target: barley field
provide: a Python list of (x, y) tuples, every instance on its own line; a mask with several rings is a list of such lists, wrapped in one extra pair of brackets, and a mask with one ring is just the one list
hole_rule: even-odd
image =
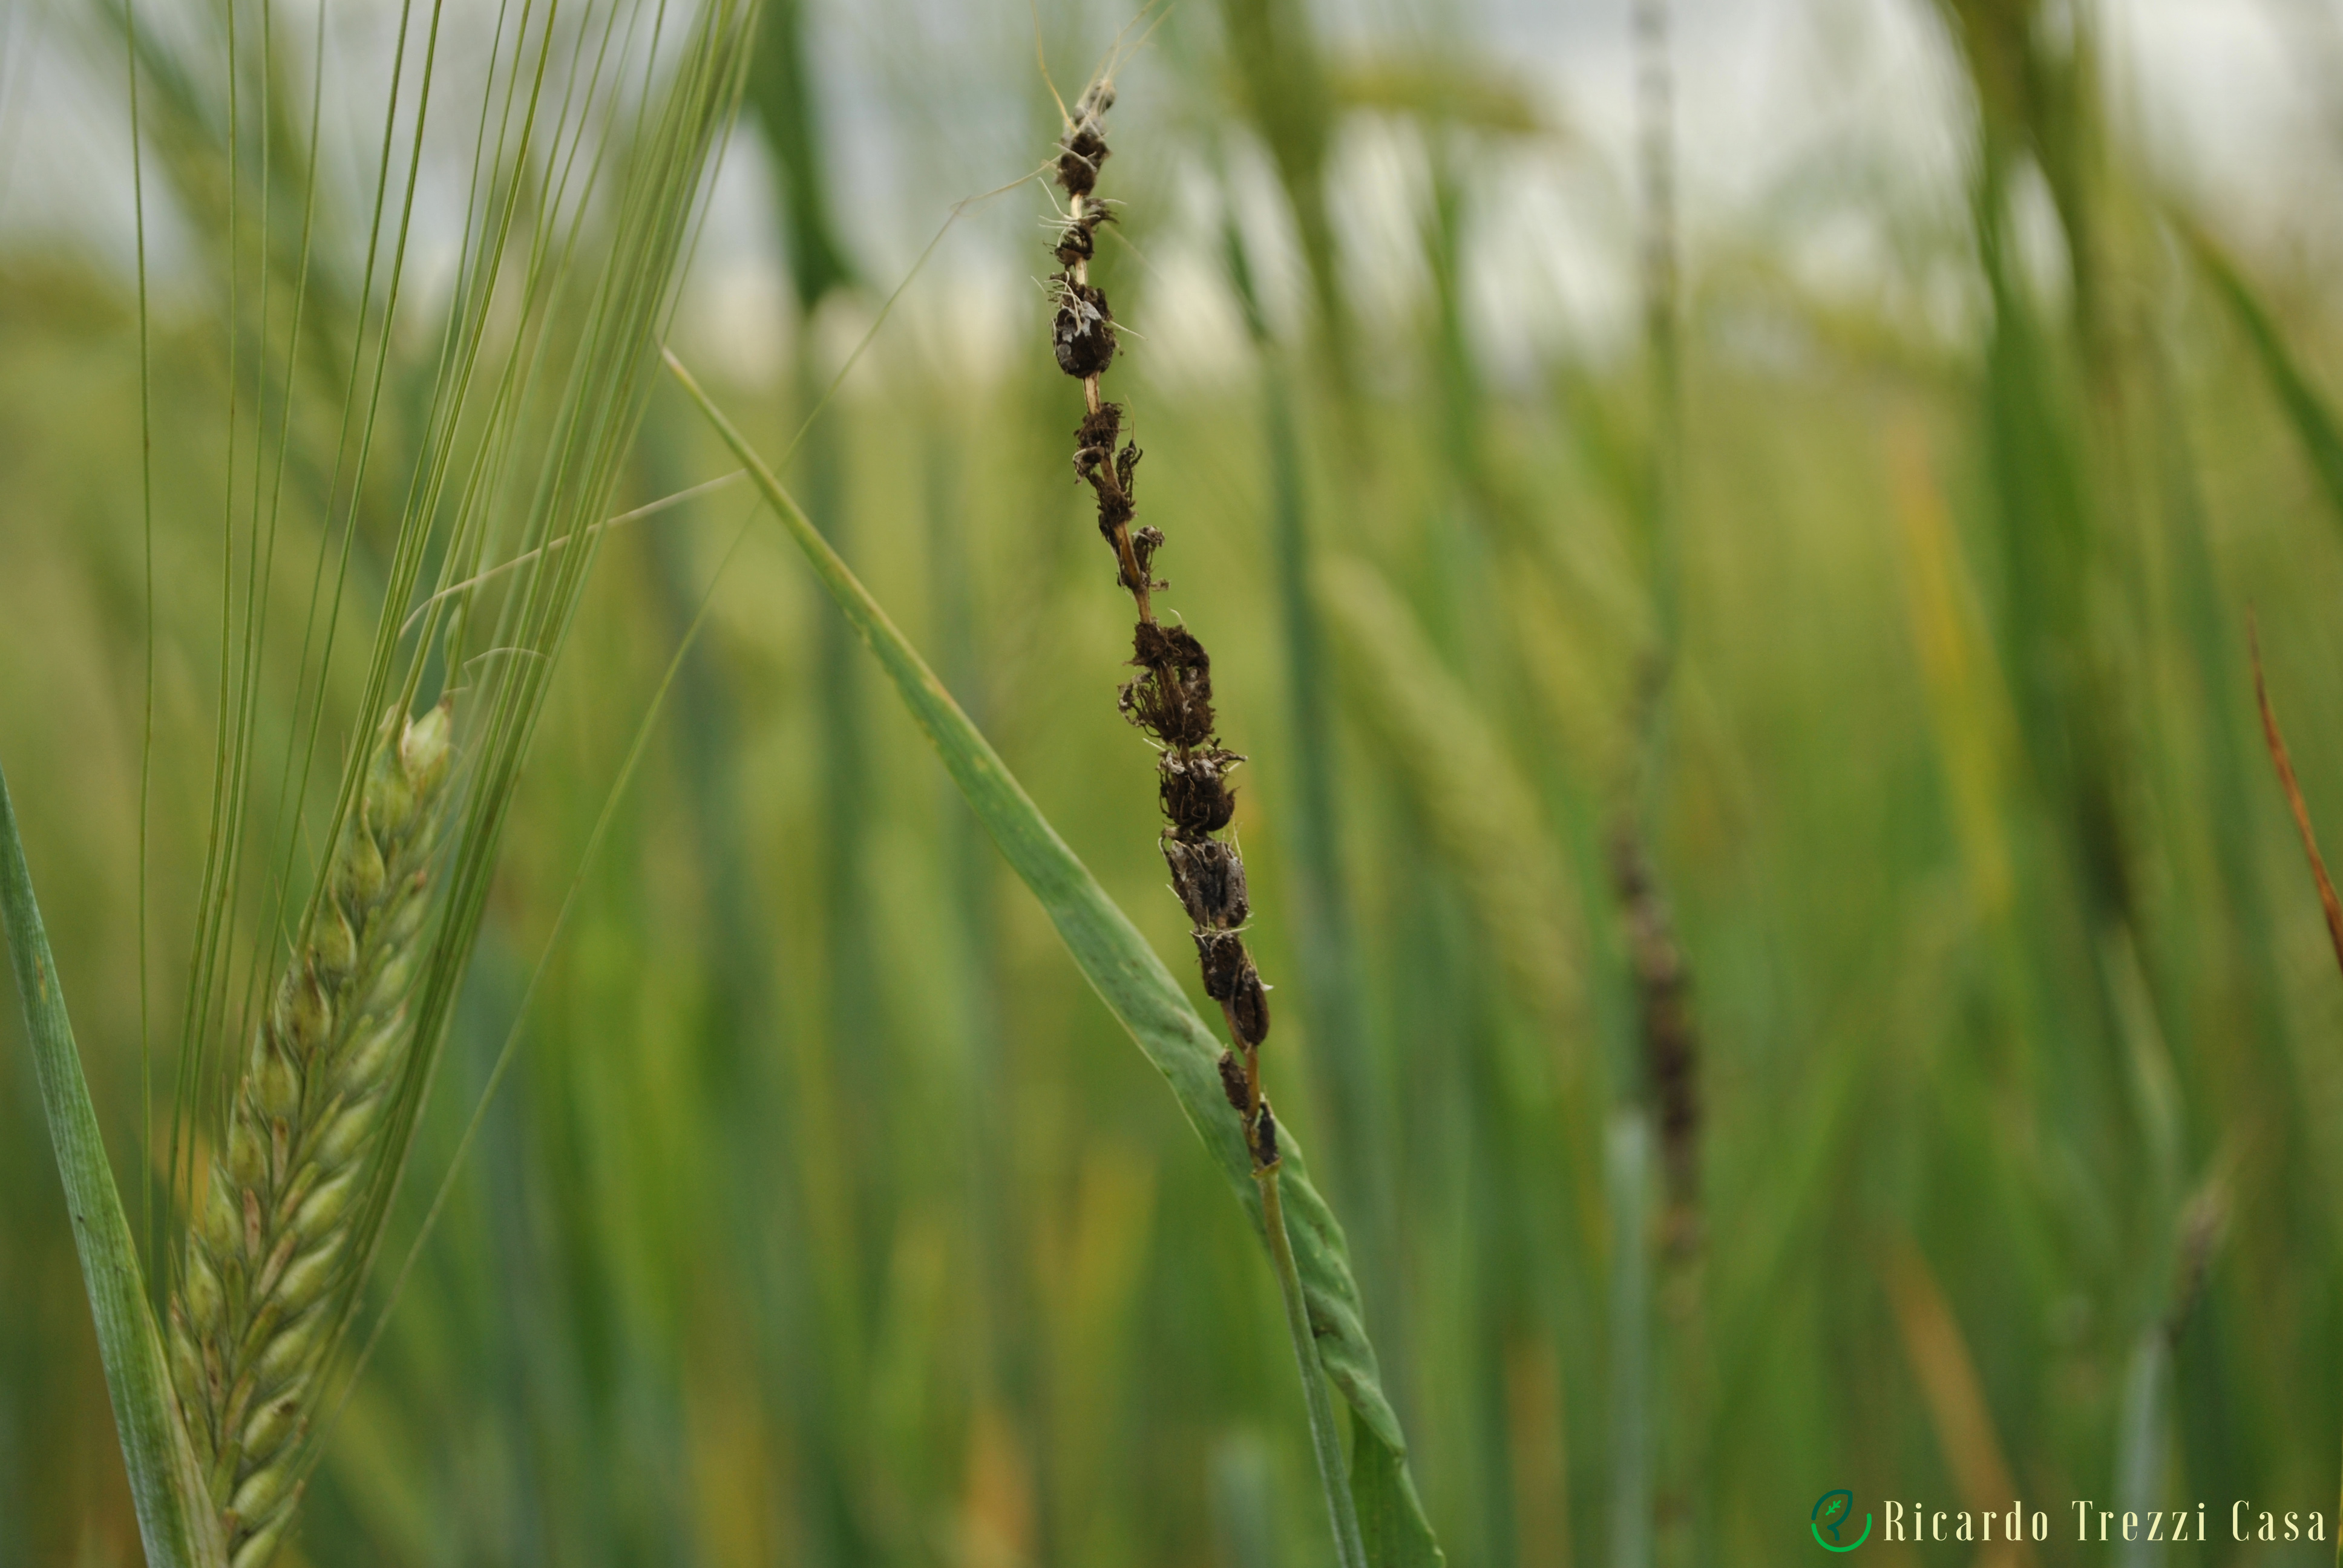
[(1123, 10), (1071, 0), (9, 0), (0, 6), (0, 907), (17, 980), (0, 1013), (0, 1568), (705, 1564), (709, 1568), (1701, 1568), (1826, 1561), (2203, 1568), (2334, 1560), (2343, 1479), (2343, 926), (2305, 850), (2343, 840), (2343, 11), (2328, 0), (1182, 0)]

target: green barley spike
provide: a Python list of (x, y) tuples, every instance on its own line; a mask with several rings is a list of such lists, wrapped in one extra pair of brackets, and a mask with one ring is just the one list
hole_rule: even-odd
[(445, 701), (411, 722), (391, 714), (327, 870), (325, 896), (251, 1042), (170, 1306), (169, 1336), (176, 1391), (224, 1527), (232, 1568), (262, 1568), (282, 1540), (297, 1498), (297, 1460), (326, 1352), (357, 1282), (355, 1261), (365, 1250), (353, 1231), (414, 1040), (407, 1000), (422, 960), (421, 932), (430, 901), (427, 869), (450, 762), (450, 709)]

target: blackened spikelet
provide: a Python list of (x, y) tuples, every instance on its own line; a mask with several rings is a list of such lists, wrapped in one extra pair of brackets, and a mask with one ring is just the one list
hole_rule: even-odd
[(1094, 258), (1097, 248), (1096, 234), (1101, 226), (1115, 220), (1111, 209), (1101, 202), (1085, 202), (1079, 215), (1063, 223), (1051, 248), (1061, 267), (1070, 270)]
[(1646, 1081), (1657, 1109), (1662, 1153), (1671, 1205), (1689, 1217), (1698, 1200), (1700, 1133), (1703, 1119), (1699, 1078), (1699, 1040), (1691, 1004), (1691, 976), (1656, 879), (1633, 821), (1622, 820), (1610, 845), (1614, 887), (1624, 917), (1631, 968), (1636, 986)]
[[(1165, 627), (1142, 621), (1135, 630), (1133, 663), (1144, 672), (1122, 689), (1121, 706), (1131, 720), (1167, 747), (1201, 748), (1213, 738), (1214, 719), (1210, 655), (1184, 627)], [(1227, 753), (1230, 762), (1242, 759)], [(1147, 552), (1151, 561), (1155, 546)]]
[(1242, 1065), (1239, 1061), (1233, 1050), (1222, 1050), (1217, 1063), (1224, 1094), (1232, 1107), (1242, 1115), (1249, 1110), (1250, 1089)]
[[(1143, 451), (1129, 443), (1110, 462), (1103, 447), (1085, 447), (1078, 450), (1075, 460), (1078, 474), (1093, 487), (1097, 498), (1100, 529), (1111, 543), (1118, 539), (1135, 514), (1134, 476), (1136, 464)], [(1148, 548), (1149, 556), (1162, 538), (1159, 530), (1142, 530), (1153, 534), (1153, 543)], [(1140, 585), (1125, 582), (1122, 586), (1135, 589)]]
[(1086, 196), (1095, 188), (1100, 168), (1111, 151), (1093, 125), (1082, 125), (1064, 137), (1056, 167), (1058, 183), (1071, 196)]
[(1132, 664), (1152, 671), (1167, 672), (1184, 679), (1202, 679), (1204, 694), (1209, 695), (1210, 656), (1196, 638), (1183, 627), (1166, 627), (1150, 622), (1141, 624), (1134, 630)]
[(1235, 996), (1244, 973), (1251, 968), (1251, 960), (1241, 937), (1233, 932), (1198, 930), (1191, 933), (1199, 954), (1199, 963), (1207, 996), (1216, 1001), (1227, 1002)]
[(1057, 164), (1057, 181), (1071, 196), (1085, 196), (1095, 187), (1101, 166), (1110, 155), (1100, 119), (1112, 106), (1115, 97), (1111, 85), (1101, 78), (1087, 88), (1076, 104), (1067, 131), (1060, 144), (1061, 150)]
[(1085, 380), (1102, 374), (1113, 359), (1116, 345), (1111, 307), (1102, 290), (1067, 273), (1058, 278), (1058, 307), (1052, 321), (1052, 342), (1058, 364), (1065, 375)]
[[(1160, 530), (1151, 527), (1141, 527), (1131, 535), (1134, 560), (1150, 592), (1162, 591), (1170, 587), (1169, 583), (1152, 577), (1152, 559), (1164, 542), (1164, 536)], [(1125, 581), (1121, 586), (1128, 588), (1134, 586)]]
[(1243, 925), (1250, 914), (1245, 869), (1234, 847), (1214, 840), (1190, 841), (1166, 835), (1160, 843), (1172, 878), (1174, 889), (1195, 927), (1205, 930), (1232, 930)]
[(1119, 438), (1122, 414), (1121, 405), (1105, 400), (1096, 411), (1086, 416), (1075, 431), (1079, 449), (1084, 452), (1096, 452), (1101, 461), (1111, 451)]
[(1252, 1148), (1257, 1166), (1263, 1169), (1276, 1165), (1280, 1159), (1277, 1123), (1268, 1101), (1264, 1100), (1262, 1103), (1253, 1128)]
[(1133, 518), (1136, 510), (1130, 498), (1109, 483), (1104, 477), (1109, 471), (1101, 465), (1085, 473), (1098, 492), (1098, 524), (1101, 534), (1111, 545)]
[(1247, 1048), (1256, 1048), (1265, 1040), (1270, 1030), (1270, 1013), (1266, 992), (1268, 989), (1248, 957), (1237, 979), (1233, 992), (1228, 1002), (1230, 1022), (1238, 1038)]
[(1245, 759), (1222, 748), (1206, 747), (1185, 752), (1167, 751), (1159, 758), (1159, 804), (1176, 834), (1195, 841), (1224, 829), (1233, 818), (1235, 799), (1225, 781), (1226, 771)]

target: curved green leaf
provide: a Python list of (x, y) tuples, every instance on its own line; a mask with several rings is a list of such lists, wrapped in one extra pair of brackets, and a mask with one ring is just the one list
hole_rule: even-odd
[[(987, 740), (759, 457), (671, 353), (669, 367), (753, 478), (849, 620), (882, 666), (957, 785), (1019, 876), (1039, 899), (1084, 976), (1168, 1082), (1188, 1119), (1265, 1238), (1262, 1206), (1239, 1121), (1224, 1096), (1217, 1066), (1221, 1047), (1153, 950), (1048, 822)], [(1322, 1365), (1355, 1412), (1359, 1451), (1404, 1481), (1404, 1439), (1383, 1390), (1341, 1226), (1312, 1183), (1297, 1142), (1280, 1126), (1283, 1211)], [(1411, 1559), (1373, 1557), (1378, 1564)]]
[(1445, 1559), (1435, 1540), (1402, 1455), (1384, 1445), (1365, 1423), (1354, 1420), (1351, 1487), (1366, 1555), (1375, 1568), (1442, 1568)]
[(5, 927), (35, 1064), (45, 1112), (64, 1187), (149, 1568), (215, 1568), (226, 1559), (194, 1454), (176, 1416), (161, 1337), (146, 1297), (136, 1246), (108, 1163), (22, 846), (4, 772), (0, 774), (0, 927)]
[(2295, 358), (2278, 323), (2235, 263), (2207, 233), (2186, 217), (2174, 214), (2175, 227), (2237, 322), (2296, 432), (2322, 489), (2343, 521), (2343, 432), (2327, 401)]

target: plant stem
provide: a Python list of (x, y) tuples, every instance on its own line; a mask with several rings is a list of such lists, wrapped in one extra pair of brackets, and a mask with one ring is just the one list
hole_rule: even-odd
[[(1393, 1162), (1375, 1156), (1394, 1147), (1384, 1094), (1381, 1040), (1370, 1033), (1361, 1001), (1367, 990), (1354, 955), (1359, 951), (1342, 856), (1342, 806), (1337, 786), (1338, 751), (1325, 633), (1311, 588), (1314, 568), (1292, 397), (1282, 369), (1272, 364), (1262, 377), (1263, 417), (1271, 474), (1271, 530), (1286, 666), (1288, 720), (1294, 739), (1292, 779), (1296, 950), (1319, 1039), (1329, 1046), (1318, 1054), (1337, 1121), (1339, 1191), (1364, 1215), (1360, 1259), (1365, 1289), (1395, 1366), (1394, 1384), (1405, 1383), (1403, 1302), (1396, 1273), (1399, 1254)], [(1257, 304), (1249, 302), (1246, 316), (1265, 364), (1273, 349)], [(1242, 241), (1231, 235), (1231, 258), (1242, 266)], [(1246, 298), (1252, 300), (1250, 275), (1240, 272)]]
[[(2170, 1344), (2165, 1323), (2157, 1322), (2146, 1328), (2137, 1340), (2127, 1377), (2119, 1424), (2116, 1479), (2120, 1504), (2134, 1508), (2153, 1507), (2152, 1499), (2159, 1484), (2164, 1445), (2164, 1400), (2169, 1378)], [(2150, 1560), (2144, 1539), (2129, 1543), (2117, 1553), (2120, 1568), (2144, 1568)]]
[(1651, 1561), (1650, 1422), (1647, 1410), (1650, 1246), (1645, 1203), (1650, 1138), (1642, 1111), (1629, 1107), (1614, 1113), (1609, 1133), (1607, 1171), (1610, 1204), (1610, 1263), (1612, 1279), (1611, 1436), (1614, 1443), (1611, 1568), (1647, 1568)]
[(1368, 1568), (1366, 1556), (1350, 1487), (1340, 1437), (1308, 1318), (1301, 1281), (1283, 1219), (1277, 1166), (1270, 1165), (1253, 1174), (1261, 1194), (1265, 1231), (1301, 1374), (1317, 1469), (1328, 1507), (1340, 1568)]
[(0, 926), (5, 930), (53, 1146), (56, 1154), (144, 1546), (150, 1568), (211, 1568), (226, 1561), (191, 1446), (176, 1413), (160, 1333), (146, 1297), (137, 1249), (109, 1165), (26, 863), (4, 773), (0, 775)]

